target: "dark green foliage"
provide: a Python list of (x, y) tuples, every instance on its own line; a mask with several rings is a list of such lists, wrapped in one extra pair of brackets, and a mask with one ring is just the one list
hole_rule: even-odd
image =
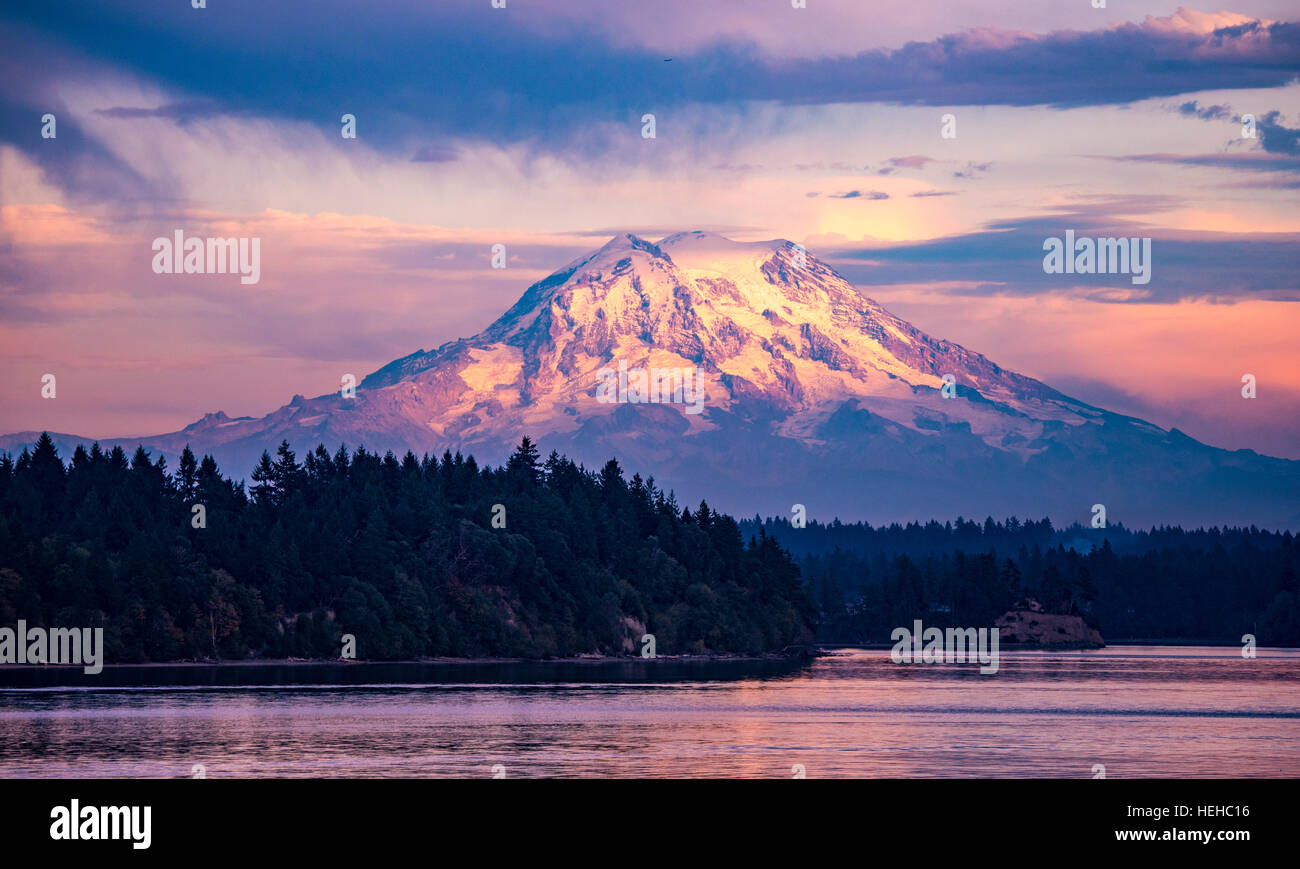
[(1194, 530), (1169, 527), (1133, 532), (1117, 524), (1098, 530), (1077, 525), (1055, 530), (1050, 521), (970, 521), (882, 526), (811, 523), (797, 530), (786, 520), (755, 520), (742, 522), (743, 532), (773, 534), (795, 555), (820, 614), (818, 639), (825, 642), (887, 641), (893, 628), (921, 619), (928, 627), (989, 626), (1009, 608), (1032, 598), (1049, 612), (1079, 614), (1107, 639), (1179, 640), (1239, 644), (1244, 633), (1254, 634), (1261, 645), (1298, 646), (1300, 637), (1300, 544), (1290, 532), (1279, 533), (1250, 528)]
[[(318, 448), (299, 460), (286, 442), (253, 469), (251, 490), (222, 476), (212, 458), (183, 451), (174, 476), (140, 449), (129, 462), (121, 449), (78, 448), (66, 469), (46, 436), (28, 453), (0, 459), (0, 624), (104, 626), (109, 662), (262, 657), (339, 657), (343, 634), (353, 634), (359, 659), (489, 656), (545, 657), (587, 653), (636, 654), (643, 632), (654, 633), (658, 654), (701, 652), (761, 653), (812, 640), (812, 610), (790, 556), (762, 531), (745, 543), (735, 520), (702, 507), (692, 518), (650, 480), (625, 480), (616, 461), (594, 474), (553, 453), (544, 463), (526, 438), (504, 468), (479, 468), (473, 458), (444, 453), (442, 459)], [(206, 528), (191, 527), (194, 504), (206, 507)], [(494, 505), (504, 506), (505, 527), (493, 527)]]

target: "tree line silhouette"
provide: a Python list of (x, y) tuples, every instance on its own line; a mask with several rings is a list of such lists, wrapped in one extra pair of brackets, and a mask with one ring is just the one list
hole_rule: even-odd
[(473, 458), (447, 452), (440, 459), (318, 447), (300, 462), (286, 443), (258, 463), (248, 487), (224, 476), (210, 455), (200, 460), (186, 447), (173, 474), (140, 447), (129, 461), (121, 447), (78, 446), (66, 467), (47, 434), (16, 458), (0, 456), (0, 625), (26, 619), (29, 625), (104, 627), (108, 662), (340, 656), (342, 635), (353, 634), (359, 659), (638, 653), (644, 632), (654, 634), (657, 653), (766, 653), (811, 640), (813, 611), (788, 553), (762, 531), (745, 542), (736, 521), (701, 504), (693, 513), (637, 474), (627, 481), (615, 460), (593, 473), (554, 453), (543, 462), (527, 437), (502, 468), (479, 467)]
[(786, 518), (755, 518), (741, 522), (742, 533), (774, 536), (794, 555), (818, 612), (818, 640), (829, 643), (884, 642), (893, 628), (918, 618), (937, 627), (990, 625), (1009, 609), (1035, 602), (1047, 612), (1078, 614), (1108, 640), (1123, 639), (1239, 643), (1244, 634), (1254, 634), (1261, 645), (1300, 646), (1300, 546), (1293, 533), (1247, 528), (1184, 529), (1173, 526), (1131, 531), (1119, 523), (1096, 529), (1075, 524), (1059, 529), (1048, 520), (971, 521), (912, 523), (873, 527), (868, 523), (812, 522), (798, 529)]
[(702, 504), (693, 512), (639, 474), (628, 480), (615, 460), (592, 472), (553, 452), (544, 462), (527, 437), (503, 467), (479, 467), (472, 456), (417, 457), (318, 447), (299, 461), (286, 442), (258, 463), (246, 488), (185, 448), (173, 473), (141, 447), (129, 461), (123, 450), (78, 447), (66, 466), (46, 434), (28, 451), (0, 458), (0, 622), (103, 628), (110, 662), (339, 656), (343, 634), (355, 635), (361, 659), (637, 654), (644, 632), (655, 635), (657, 653), (768, 653), (808, 642), (884, 642), (894, 628), (917, 619), (938, 627), (991, 625), (1003, 612), (1032, 601), (1047, 611), (1078, 614), (1108, 637), (1233, 642), (1252, 632), (1262, 645), (1300, 645), (1300, 555), (1294, 535), (1249, 528), (1199, 529), (1055, 528), (1049, 520), (967, 521), (883, 526), (811, 522), (799, 529), (783, 518), (737, 521)]

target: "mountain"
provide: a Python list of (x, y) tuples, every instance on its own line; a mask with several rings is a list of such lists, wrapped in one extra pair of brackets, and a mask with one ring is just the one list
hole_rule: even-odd
[[(176, 455), (188, 443), (235, 473), (248, 473), (261, 452), (287, 439), (300, 453), (320, 443), (419, 453), (459, 450), (499, 463), (523, 435), (595, 467), (611, 457), (675, 490), (684, 504), (706, 496), (714, 507), (741, 515), (790, 514), (794, 504), (804, 504), (809, 516), (883, 521), (993, 515), (1050, 516), (1059, 522), (1091, 522), (1093, 504), (1105, 504), (1108, 520), (1134, 524), (1221, 524), (1300, 528), (1300, 462), (1212, 448), (1180, 432), (1088, 405), (951, 342), (933, 338), (865, 297), (828, 266), (788, 241), (740, 243), (705, 232), (682, 232), (655, 243), (624, 233), (527, 289), (517, 303), (480, 334), (397, 359), (362, 380), (353, 399), (336, 394), (293, 400), (264, 418), (207, 415), (179, 432), (144, 438), (104, 439)], [(702, 402), (692, 406), (689, 387), (678, 402), (606, 402), (623, 366), (633, 387), (640, 369), (679, 369), (702, 385)], [(36, 436), (28, 431), (0, 439), (0, 449), (16, 450)], [(82, 438), (58, 437), (63, 454)]]

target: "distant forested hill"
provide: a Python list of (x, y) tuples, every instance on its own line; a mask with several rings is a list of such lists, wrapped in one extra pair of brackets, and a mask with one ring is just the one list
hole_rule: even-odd
[(1300, 646), (1300, 542), (1291, 534), (1248, 528), (1181, 529), (1172, 526), (1137, 532), (1117, 525), (1096, 529), (1076, 525), (1056, 530), (1049, 520), (966, 521), (882, 526), (811, 522), (804, 528), (793, 528), (788, 519), (743, 520), (741, 533), (773, 536), (794, 554), (819, 613), (820, 642), (888, 641), (890, 630), (918, 618), (939, 627), (988, 625), (1017, 602), (1034, 599), (1048, 611), (1079, 614), (1107, 639), (1182, 639), (1240, 644), (1243, 634), (1255, 634), (1260, 645)]
[(129, 460), (121, 449), (77, 448), (66, 467), (46, 435), (15, 459), (0, 458), (0, 623), (104, 628), (108, 662), (261, 657), (339, 657), (342, 634), (354, 634), (359, 659), (429, 656), (543, 656), (639, 653), (643, 633), (654, 634), (657, 654), (768, 652), (811, 640), (813, 611), (788, 553), (762, 532), (746, 542), (734, 520), (702, 504), (692, 512), (639, 476), (626, 480), (615, 460), (593, 473), (553, 453), (544, 463), (527, 437), (503, 468), (478, 467), (471, 456), (418, 457), (318, 448), (300, 462), (286, 444), (254, 470), (249, 490), (223, 476), (211, 458), (197, 459), (187, 448), (173, 474), (141, 449)]

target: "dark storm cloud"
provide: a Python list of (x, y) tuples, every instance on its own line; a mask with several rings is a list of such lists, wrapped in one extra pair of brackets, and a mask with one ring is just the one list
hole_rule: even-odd
[(563, 142), (575, 136), (575, 127), (599, 119), (630, 123), (643, 112), (697, 102), (726, 104), (758, 99), (808, 104), (887, 102), (929, 105), (1101, 105), (1211, 89), (1274, 87), (1300, 75), (1300, 25), (1254, 23), (1198, 34), (1150, 19), (1096, 31), (1024, 35), (991, 30), (963, 33), (850, 56), (803, 59), (773, 59), (748, 43), (713, 44), (664, 64), (662, 53), (617, 42), (575, 25), (560, 27), (546, 10), (525, 4), (498, 15), (486, 4), (373, 3), (359, 16), (354, 2), (322, 0), (309, 6), (229, 0), (195, 11), (188, 3), (49, 0), (7, 10), (0, 47), (9, 52), (38, 40), (46, 46), (41, 62), (23, 65), (21, 89), (32, 91), (66, 64), (50, 63), (50, 52), (128, 72), (187, 95), (184, 112), (211, 100), (229, 111), (250, 111), (333, 126), (343, 111), (367, 118), (364, 135), (380, 143), (438, 132), (515, 141)]

